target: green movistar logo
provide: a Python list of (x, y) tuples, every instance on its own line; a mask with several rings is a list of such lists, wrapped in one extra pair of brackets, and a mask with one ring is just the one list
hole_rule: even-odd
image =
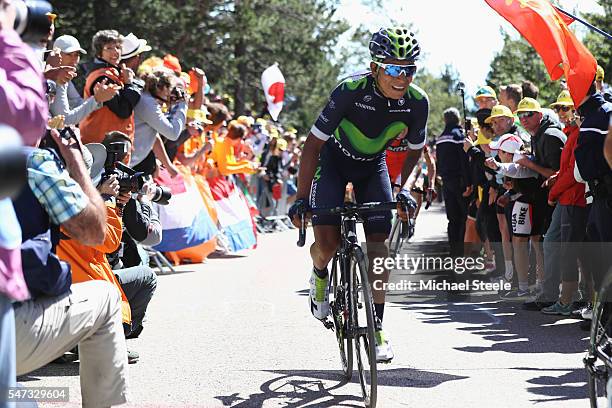
[[(394, 138), (403, 130), (407, 128), (406, 124), (402, 122), (394, 122), (389, 125), (375, 138), (369, 138), (364, 134), (352, 123), (348, 119), (343, 119), (340, 123), (339, 127), (344, 133), (353, 147), (361, 154), (372, 155), (382, 151), (390, 140)], [(339, 131), (337, 128), (334, 136), (340, 141)]]
[(367, 79), (368, 78), (364, 77), (358, 80), (349, 80), (345, 81), (342, 85), (342, 89), (348, 88), (349, 90), (354, 91), (358, 89), (358, 88), (365, 89), (365, 88), (367, 84)]
[(316, 169), (313, 179), (313, 181), (317, 182), (320, 179), (321, 175), (321, 166), (318, 166)]

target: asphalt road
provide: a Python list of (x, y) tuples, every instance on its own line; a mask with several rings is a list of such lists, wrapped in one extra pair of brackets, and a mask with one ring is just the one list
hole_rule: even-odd
[[(150, 305), (145, 330), (139, 339), (128, 340), (128, 348), (140, 353), (140, 362), (130, 366), (130, 407), (362, 407), (357, 376), (347, 383), (341, 376), (335, 337), (311, 316), (307, 305), (308, 251), (295, 247), (296, 231), (259, 236), (258, 249), (230, 258), (209, 259), (205, 264), (181, 266), (176, 274), (160, 276), (157, 292)], [(587, 333), (579, 330), (578, 320), (548, 316), (521, 310), (520, 304), (500, 301), (495, 291), (474, 291), (462, 294), (431, 290), (391, 291), (385, 312), (385, 327), (397, 357), (388, 365), (379, 365), (379, 407), (587, 407), (586, 375), (581, 362), (586, 346)], [(407, 249), (411, 255), (443, 253), (445, 224), (443, 210), (438, 207), (423, 213), (417, 226), (417, 234)], [(80, 406), (78, 362), (68, 364), (51, 364), (19, 379), (24, 386), (70, 386), (71, 406)], [(435, 271), (421, 270), (414, 274), (404, 270), (394, 272), (393, 281), (444, 281), (444, 276)]]

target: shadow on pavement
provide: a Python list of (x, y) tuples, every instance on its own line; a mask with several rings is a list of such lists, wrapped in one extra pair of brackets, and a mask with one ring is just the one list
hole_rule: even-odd
[(586, 384), (587, 376), (586, 371), (581, 368), (555, 369), (518, 368), (512, 368), (513, 370), (530, 371), (563, 372), (564, 374), (558, 376), (544, 375), (528, 380), (528, 383), (535, 385), (526, 389), (533, 394), (554, 398), (531, 399), (535, 403), (540, 402), (561, 401), (588, 398), (588, 389)]
[(79, 362), (72, 362), (68, 363), (64, 363), (60, 364), (51, 363), (44, 366), (25, 375), (20, 376), (16, 377), (18, 382), (25, 382), (36, 381), (40, 380), (37, 377), (58, 377), (79, 376)]
[[(274, 370), (269, 372), (281, 375), (262, 384), (260, 388), (261, 393), (252, 394), (247, 398), (240, 397), (238, 393), (225, 396), (215, 396), (224, 406), (239, 407), (260, 407), (267, 403), (275, 402), (285, 407), (301, 407), (307, 405), (319, 407), (362, 407), (363, 403), (360, 394), (348, 395), (334, 392), (349, 383), (338, 370)], [(432, 388), (449, 381), (454, 381), (468, 378), (469, 377), (404, 368), (380, 370), (378, 374), (378, 386), (408, 387), (417, 388)], [(350, 382), (358, 384), (358, 378), (355, 372)], [(379, 397), (383, 391), (379, 387)]]

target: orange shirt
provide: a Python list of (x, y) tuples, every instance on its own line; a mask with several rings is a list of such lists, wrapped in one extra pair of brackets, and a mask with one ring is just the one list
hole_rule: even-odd
[(219, 172), (223, 175), (237, 174), (241, 173), (252, 174), (257, 172), (257, 169), (253, 167), (253, 162), (246, 160), (237, 160), (233, 147), (229, 138), (219, 139), (214, 146), (210, 156), (210, 159), (214, 161), (217, 165)]
[[(115, 285), (121, 294), (122, 302), (122, 318), (124, 322), (131, 323), (131, 313), (128, 301), (106, 257), (106, 253), (111, 253), (118, 249), (121, 242), (122, 232), (122, 224), (121, 219), (117, 214), (115, 209), (107, 206), (107, 221), (106, 232), (104, 241), (101, 245), (94, 247), (84, 245), (75, 239), (61, 240), (57, 248), (57, 255), (63, 260), (67, 262), (71, 265), (73, 283), (83, 282), (93, 280), (105, 280)], [(67, 231), (63, 231), (65, 235)]]
[[(134, 113), (129, 118), (123, 119), (118, 116), (110, 110), (106, 105), (99, 109), (91, 113), (80, 122), (79, 126), (81, 133), (81, 138), (83, 143), (101, 143), (107, 133), (111, 131), (120, 131), (127, 134), (133, 142), (134, 136)], [(102, 76), (110, 78), (116, 84), (123, 84), (116, 69), (109, 67), (104, 67), (95, 70), (88, 75), (86, 81), (84, 91), (84, 98), (87, 99), (91, 94), (91, 88), (95, 81)]]

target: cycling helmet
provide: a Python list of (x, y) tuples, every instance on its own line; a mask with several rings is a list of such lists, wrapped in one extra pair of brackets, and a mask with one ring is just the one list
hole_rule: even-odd
[(403, 27), (393, 27), (389, 28), (382, 28), (373, 34), (369, 43), (369, 49), (373, 61), (381, 62), (387, 59), (405, 60), (412, 61), (417, 59), (420, 54), (420, 46), (415, 37), (414, 33)]

